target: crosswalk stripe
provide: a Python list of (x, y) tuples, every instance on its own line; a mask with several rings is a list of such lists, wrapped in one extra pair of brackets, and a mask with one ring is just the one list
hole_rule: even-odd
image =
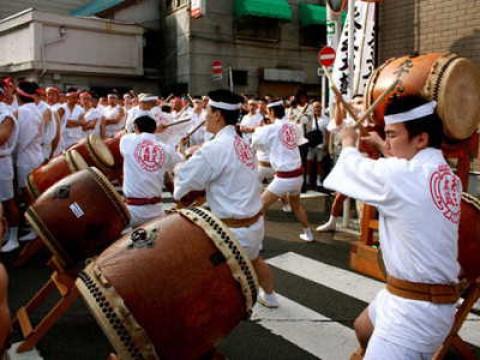
[[(309, 258), (292, 252), (289, 252), (267, 260), (268, 263), (282, 270), (324, 286), (328, 287), (365, 302), (370, 303), (374, 298), (377, 292), (384, 288), (384, 283), (353, 272), (338, 268)], [(469, 314), (459, 334), (466, 341), (476, 346), (480, 346), (480, 317), (473, 314)]]
[(268, 309), (260, 305), (256, 305), (251, 320), (258, 323), (269, 330), (315, 356), (323, 360), (336, 359), (347, 359), (352, 352), (358, 347), (354, 332), (353, 330), (316, 312), (283, 296), (279, 295), (279, 299), (281, 306), (277, 309)]

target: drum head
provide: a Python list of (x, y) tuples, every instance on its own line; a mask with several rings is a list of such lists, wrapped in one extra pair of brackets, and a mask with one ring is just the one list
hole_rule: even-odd
[(439, 59), (437, 68), (433, 67), (433, 72), (431, 78), (434, 83), (432, 85), (432, 99), (438, 101), (438, 113), (443, 122), (445, 134), (452, 139), (461, 140), (465, 139), (471, 136), (479, 126), (480, 120), (480, 70), (470, 61), (464, 58), (451, 56)]
[(113, 167), (115, 163), (113, 156), (111, 152), (105, 144), (102, 139), (95, 135), (90, 135), (88, 139), (89, 146), (90, 146), (93, 153), (100, 163), (104, 166), (109, 167)]
[(71, 165), (75, 172), (76, 171), (82, 170), (88, 168), (88, 165), (82, 156), (75, 150), (71, 150), (69, 153), (69, 158), (67, 158), (67, 161), (71, 161)]

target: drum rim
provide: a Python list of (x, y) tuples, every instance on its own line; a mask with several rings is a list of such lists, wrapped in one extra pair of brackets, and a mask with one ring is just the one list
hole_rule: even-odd
[(37, 199), (40, 195), (41, 194), (38, 188), (34, 183), (32, 179), (32, 175), (33, 171), (28, 174), (26, 183), (27, 187), (27, 191), (28, 191), (30, 196), (33, 200)]
[(79, 152), (75, 150), (71, 150), (65, 154), (65, 157), (69, 168), (72, 174), (78, 171), (83, 170), (88, 168), (88, 165), (83, 157)]
[(44, 223), (41, 218), (33, 207), (34, 206), (30, 206), (25, 213), (25, 217), (32, 227), (35, 233), (37, 233), (43, 241), (47, 247), (54, 255), (63, 267), (66, 268), (70, 264), (74, 264), (73, 260), (69, 256), (58, 243), (55, 237)]
[[(76, 286), (91, 312), (117, 352), (122, 359), (134, 359), (136, 354), (141, 353), (145, 359), (158, 359), (155, 348), (148, 336), (129, 311), (122, 298), (115, 289), (103, 275), (100, 267), (93, 262), (80, 272), (76, 282)], [(251, 262), (229, 228), (210, 212), (202, 208), (191, 208), (176, 211), (179, 215), (201, 228), (210, 239), (215, 247), (224, 255), (227, 265), (230, 269), (232, 278), (239, 283), (245, 299), (247, 315), (249, 315), (257, 297), (258, 281)], [(250, 272), (250, 278), (241, 270), (246, 270)], [(239, 259), (244, 260), (244, 268), (239, 263)]]
[(117, 213), (121, 215), (121, 216), (124, 221), (124, 225), (127, 226), (130, 222), (130, 214), (122, 198), (115, 189), (108, 179), (100, 170), (95, 167), (90, 167), (87, 169), (93, 176), (93, 178), (97, 183), (104, 191), (105, 193), (110, 199), (112, 203), (117, 210)]
[(94, 161), (100, 168), (102, 167), (111, 168), (115, 165), (115, 161), (113, 155), (110, 150), (106, 145), (101, 138), (94, 134), (90, 134), (87, 139), (87, 148), (90, 155)]

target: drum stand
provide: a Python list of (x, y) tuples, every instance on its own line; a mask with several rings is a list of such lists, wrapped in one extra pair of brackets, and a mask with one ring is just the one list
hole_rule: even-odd
[[(62, 267), (55, 257), (52, 257), (48, 264), (54, 271), (50, 278), (44, 285), (32, 298), (26, 305), (21, 307), (17, 312), (14, 321), (18, 323), (24, 339), (16, 351), (20, 353), (31, 350), (38, 343), (54, 324), (70, 307), (77, 298), (79, 294), (75, 284), (75, 280), (76, 276), (69, 273)], [(40, 306), (54, 290), (58, 291), (61, 297), (50, 310), (34, 328), (32, 325), (29, 314)]]
[[(383, 269), (381, 256), (376, 245), (378, 245), (378, 240), (376, 236), (378, 229), (377, 211), (374, 207), (365, 204), (363, 208), (359, 240), (353, 243), (350, 250), (350, 267), (356, 271), (378, 279), (385, 282), (385, 273)], [(435, 360), (439, 360), (443, 358), (448, 350), (448, 347), (451, 346), (463, 355), (465, 359), (477, 359), (469, 347), (457, 334), (466, 317), (480, 295), (480, 278), (469, 283), (463, 296), (464, 300), (461, 306), (457, 311), (455, 321), (450, 334), (443, 344), (441, 349), (435, 354)], [(446, 144), (442, 146), (442, 150), (446, 158), (451, 159), (457, 159), (457, 174), (461, 180), (463, 189), (468, 189), (468, 179), (470, 167), (470, 159), (477, 154), (479, 146), (479, 134), (474, 134), (468, 139), (452, 144)]]

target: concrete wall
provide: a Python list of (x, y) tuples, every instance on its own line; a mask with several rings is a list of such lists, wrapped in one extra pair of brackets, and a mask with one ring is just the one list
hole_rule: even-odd
[(478, 0), (403, 0), (399, 1), (384, 1), (380, 7), (379, 63), (391, 57), (396, 57), (417, 51), (421, 53), (451, 51), (467, 57), (480, 64), (480, 4)]
[(0, 19), (4, 18), (29, 8), (34, 8), (40, 11), (67, 15), (71, 11), (84, 5), (90, 2), (92, 0), (0, 0)]
[(108, 75), (109, 74), (139, 76), (143, 74), (142, 60), (143, 50), (142, 28), (135, 25), (118, 24), (107, 20), (79, 18), (29, 11), (7, 19), (0, 22), (0, 53), (9, 55), (0, 57), (0, 65), (5, 70), (13, 73), (28, 70), (38, 70), (44, 73), (48, 71), (62, 73), (87, 73)]
[(137, 24), (148, 29), (156, 30), (160, 30), (160, 18), (161, 14), (160, 10), (161, 8), (159, 0), (141, 0), (143, 1), (138, 1), (129, 6), (115, 11), (110, 18), (116, 21), (124, 21)]
[[(235, 70), (248, 71), (248, 85), (235, 87), (235, 91), (253, 94), (257, 93), (261, 79), (261, 71), (265, 68), (278, 68), (304, 71), (307, 84), (316, 84), (320, 90), (320, 79), (317, 74), (316, 48), (301, 46), (299, 36), (300, 30), (298, 16), (298, 4), (301, 0), (289, 0), (293, 10), (293, 19), (291, 23), (285, 23), (281, 25), (281, 32), (280, 41), (276, 43), (236, 39), (234, 32), (234, 0), (207, 1), (207, 16), (197, 20), (189, 20), (188, 8), (184, 7), (167, 16), (165, 21), (167, 42), (165, 66), (168, 70), (164, 78), (164, 84), (171, 84), (175, 75), (178, 82), (188, 81), (190, 94), (202, 94), (221, 86), (227, 86), (225, 72), (223, 81), (213, 81), (211, 77), (211, 65), (213, 60), (222, 60), (225, 71), (229, 65)], [(318, 4), (318, 1), (301, 1)]]

